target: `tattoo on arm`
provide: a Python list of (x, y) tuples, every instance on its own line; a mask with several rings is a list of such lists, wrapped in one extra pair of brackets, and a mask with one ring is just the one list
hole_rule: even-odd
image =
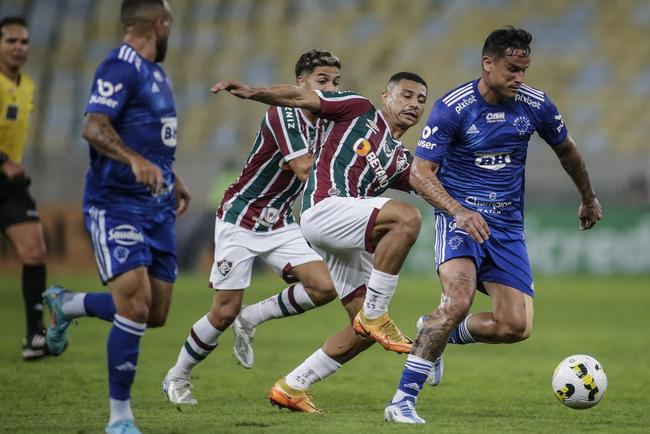
[(577, 188), (583, 201), (587, 201), (595, 198), (595, 194), (592, 188), (586, 165), (575, 143), (569, 136), (561, 144), (553, 148), (556, 153), (563, 168), (570, 177)]
[(98, 152), (109, 157), (109, 158), (129, 164), (129, 158), (134, 152), (126, 146), (111, 124), (109, 119), (105, 115), (89, 114), (86, 119), (83, 131), (83, 136), (93, 147)]
[(413, 187), (428, 203), (450, 215), (454, 215), (462, 206), (448, 193), (437, 178), (436, 173), (438, 166), (436, 165), (429, 168), (417, 168), (416, 165), (419, 166), (416, 159), (410, 175), (410, 182)]

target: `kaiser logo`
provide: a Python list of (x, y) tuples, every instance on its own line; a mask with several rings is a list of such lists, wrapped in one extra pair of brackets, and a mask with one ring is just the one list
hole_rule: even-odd
[(505, 122), (505, 112), (497, 112), (495, 113), (489, 113), (486, 115), (486, 119), (487, 123)]
[(504, 167), (511, 162), (511, 158), (509, 153), (497, 153), (493, 154), (483, 154), (478, 156), (475, 160), (475, 165), (484, 169), (493, 170), (498, 170)]
[(355, 153), (363, 157), (367, 156), (368, 154), (371, 150), (371, 144), (367, 139), (363, 138), (361, 138), (355, 143), (354, 148)]
[(461, 111), (477, 101), (475, 95), (472, 95), (468, 98), (464, 98), (455, 106), (455, 110), (458, 115)]
[(220, 274), (225, 277), (226, 276), (231, 272), (232, 268), (232, 262), (224, 259), (224, 260), (217, 262), (217, 268)]
[(123, 224), (109, 230), (108, 233), (108, 241), (114, 241), (118, 244), (124, 246), (131, 246), (135, 245), (139, 242), (144, 242), (144, 237), (142, 233), (137, 230), (133, 225)]
[(100, 79), (97, 79), (97, 91), (100, 96), (106, 97), (110, 97), (114, 94), (120, 91), (124, 86), (120, 83), (115, 85), (111, 82)]

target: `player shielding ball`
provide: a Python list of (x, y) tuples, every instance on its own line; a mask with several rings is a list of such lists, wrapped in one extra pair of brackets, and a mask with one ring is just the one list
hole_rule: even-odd
[(417, 208), (380, 196), (389, 188), (410, 191), (409, 172), (412, 157), (398, 139), (422, 117), (427, 95), (426, 81), (414, 73), (401, 72), (392, 76), (382, 94), (382, 107), (378, 110), (366, 97), (350, 92), (315, 92), (282, 85), (263, 88), (252, 88), (238, 81), (221, 81), (212, 88), (213, 92), (228, 91), (236, 96), (269, 104), (306, 109), (321, 118), (333, 121), (333, 126), (317, 157), (305, 187), (301, 216), (301, 228), (308, 242), (326, 261), (340, 299), (352, 323), (330, 338), (324, 345), (284, 378), (275, 383), (269, 394), (271, 401), (280, 406), (303, 412), (319, 412), (308, 391), (312, 384), (333, 374), (345, 363), (377, 341), (388, 350), (402, 353), (409, 352), (412, 341), (402, 333), (388, 316), (388, 305), (396, 289), (399, 271), (419, 232), (421, 219)]
[[(215, 243), (214, 260), (210, 277), (210, 286), (214, 289), (213, 302), (210, 311), (192, 325), (190, 334), (181, 348), (176, 364), (169, 370), (162, 383), (163, 391), (171, 402), (179, 404), (197, 404), (191, 393), (190, 375), (193, 369), (217, 347), (219, 337), (235, 320), (235, 355), (244, 367), (250, 368), (254, 361), (251, 345), (256, 325), (267, 320), (299, 314), (329, 302), (337, 296), (325, 262), (306, 242), (292, 212), (292, 205), (301, 192), (312, 166), (313, 156), (321, 146), (328, 123), (304, 110), (274, 106), (267, 110), (247, 161), (238, 179), (228, 187), (218, 208), (215, 224)], [(340, 78), (340, 60), (327, 51), (314, 49), (302, 54), (295, 66), (296, 81), (299, 89), (331, 91), (337, 89)], [(291, 284), (279, 293), (240, 312), (244, 291), (250, 284), (254, 260), (257, 256)]]
[[(447, 343), (465, 344), (477, 342), (492, 343), (512, 343), (522, 341), (530, 335), (533, 324), (533, 278), (525, 244), (523, 219), (524, 203), (524, 171), (529, 140), (535, 132), (552, 148), (579, 191), (581, 202), (579, 209), (580, 230), (591, 229), (602, 216), (601, 207), (592, 188), (586, 167), (574, 141), (568, 134), (564, 120), (551, 100), (544, 92), (523, 83), (530, 61), (530, 43), (533, 37), (524, 30), (510, 27), (492, 32), (486, 40), (483, 49), (481, 77), (447, 92), (435, 103), (419, 142), (411, 175), (411, 184), (434, 207), (437, 234), (435, 258), (442, 289), (440, 306), (424, 319), (403, 371), (398, 389), (385, 411), (385, 420), (403, 423), (425, 423), (415, 412), (416, 399), (427, 376), (433, 368), (433, 361), (441, 356)], [(491, 297), (492, 311), (468, 315), (477, 287)]]

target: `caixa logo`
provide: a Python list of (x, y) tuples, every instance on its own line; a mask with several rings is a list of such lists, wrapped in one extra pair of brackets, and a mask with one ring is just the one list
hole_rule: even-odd
[(108, 233), (108, 241), (115, 241), (117, 244), (125, 246), (131, 246), (144, 241), (144, 237), (142, 233), (137, 230), (133, 225), (123, 224), (109, 230)]
[(177, 143), (177, 117), (166, 117), (161, 119), (161, 139), (163, 143), (167, 146), (171, 147), (175, 147)]
[(497, 170), (501, 169), (511, 162), (510, 154), (506, 153), (497, 153), (493, 154), (486, 154), (478, 156), (475, 160), (475, 164), (479, 167), (490, 170)]

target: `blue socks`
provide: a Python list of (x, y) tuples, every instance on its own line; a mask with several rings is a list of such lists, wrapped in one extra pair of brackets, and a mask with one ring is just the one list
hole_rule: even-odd
[(476, 343), (476, 341), (470, 333), (467, 327), (467, 321), (471, 315), (468, 315), (453, 331), (450, 336), (448, 342), (454, 344), (463, 344)]
[(86, 314), (91, 317), (97, 317), (106, 321), (113, 321), (116, 311), (111, 292), (90, 292), (85, 295), (83, 302)]
[(393, 403), (405, 400), (410, 400), (415, 403), (416, 399), (422, 388), (427, 377), (433, 366), (433, 362), (421, 358), (413, 355), (409, 355), (406, 362), (398, 388), (391, 402)]
[(146, 328), (146, 324), (138, 323), (115, 314), (113, 322), (113, 326), (110, 331), (107, 344), (109, 379), (109, 386), (110, 398), (116, 400), (125, 401), (130, 399), (130, 392), (135, 376), (139, 351), (140, 340), (144, 333)]

